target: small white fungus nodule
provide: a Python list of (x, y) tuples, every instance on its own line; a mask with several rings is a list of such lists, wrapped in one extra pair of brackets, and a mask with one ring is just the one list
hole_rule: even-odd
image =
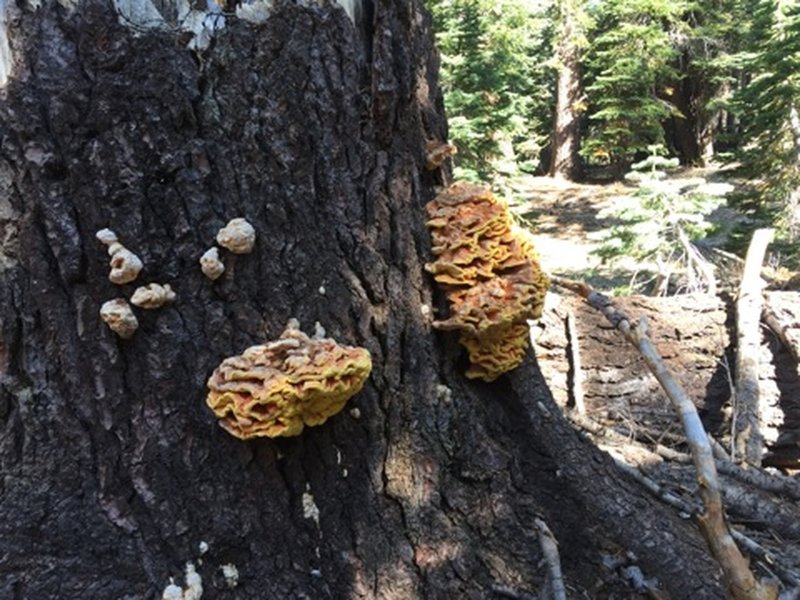
[(199, 261), (204, 275), (213, 281), (219, 278), (225, 272), (225, 267), (219, 256), (219, 252), (217, 247), (212, 247), (202, 255)]
[(202, 580), (200, 576), (196, 571), (193, 563), (187, 561), (185, 569), (185, 576), (186, 588), (183, 593), (183, 600), (200, 600), (203, 593)]
[(229, 588), (234, 588), (238, 586), (239, 578), (239, 573), (237, 567), (233, 564), (229, 563), (221, 566), (222, 573), (226, 583)]
[(163, 284), (151, 283), (151, 284), (137, 288), (131, 298), (131, 303), (139, 307), (146, 309), (156, 309), (175, 300), (176, 295), (169, 284)]
[(117, 298), (106, 302), (101, 306), (100, 315), (103, 321), (108, 325), (110, 329), (120, 337), (124, 339), (128, 339), (133, 336), (138, 327), (138, 321), (127, 301), (123, 298)]
[(216, 239), (217, 243), (221, 246), (236, 254), (247, 254), (252, 252), (256, 236), (255, 228), (244, 218), (234, 218), (226, 226), (219, 230)]
[(96, 234), (96, 238), (102, 243), (108, 247), (108, 253), (111, 257), (110, 264), (111, 270), (109, 274), (109, 280), (118, 285), (122, 285), (134, 281), (138, 276), (143, 267), (141, 259), (135, 254), (126, 248), (120, 243), (116, 234), (108, 228), (100, 229)]
[(183, 590), (180, 586), (170, 583), (163, 591), (162, 596), (162, 600), (183, 600)]
[(320, 511), (307, 485), (307, 491), (302, 494), (302, 505), (304, 518), (313, 520), (318, 528), (320, 524)]

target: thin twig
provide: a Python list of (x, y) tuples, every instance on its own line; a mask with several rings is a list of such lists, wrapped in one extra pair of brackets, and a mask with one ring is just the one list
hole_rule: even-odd
[(703, 257), (689, 239), (683, 228), (679, 227), (678, 232), (679, 241), (684, 248), (687, 256), (687, 261), (690, 269), (694, 268), (701, 273), (707, 284), (707, 288), (706, 293), (710, 295), (716, 295), (717, 289), (717, 284), (713, 266)]
[(576, 321), (574, 313), (570, 311), (567, 316), (567, 331), (569, 340), (570, 354), (572, 370), (572, 395), (573, 405), (576, 412), (581, 415), (586, 415), (586, 409), (584, 401), (582, 381), (583, 381), (583, 375), (581, 358)]
[(499, 596), (513, 600), (537, 600), (535, 596), (524, 592), (518, 592), (508, 586), (502, 585), (492, 585), (492, 592)]
[(737, 421), (736, 416), (736, 392), (735, 385), (729, 362), (727, 356), (723, 355), (719, 362), (725, 371), (728, 384), (732, 411), (731, 420), (730, 447), (730, 460), (734, 461), (736, 457), (736, 425)]
[(696, 515), (700, 511), (700, 506), (694, 506), (688, 502), (670, 492), (666, 488), (647, 476), (638, 469), (621, 461), (615, 460), (617, 466), (649, 491), (652, 495), (681, 512), (688, 516)]

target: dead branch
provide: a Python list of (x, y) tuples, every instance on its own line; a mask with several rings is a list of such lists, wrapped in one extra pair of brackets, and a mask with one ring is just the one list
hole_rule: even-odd
[[(660, 459), (682, 465), (692, 464), (692, 459), (690, 455), (659, 444), (649, 448), (585, 416), (571, 412), (567, 416), (575, 426), (596, 438), (608, 440), (613, 446), (598, 445), (613, 456), (617, 465), (658, 499), (687, 515), (697, 516), (701, 508), (690, 500), (678, 496), (646, 473), (642, 465), (654, 465)], [(771, 529), (792, 537), (797, 533), (797, 519), (791, 509), (768, 498), (758, 497), (750, 491), (727, 480), (722, 486), (725, 503), (732, 514), (764, 523)], [(719, 473), (741, 483), (767, 492), (776, 493), (788, 498), (799, 499), (800, 483), (782, 475), (775, 475), (753, 468), (745, 469), (731, 462), (719, 444), (709, 436), (715, 454), (721, 449), (716, 462)], [(787, 587), (796, 587), (800, 576), (761, 546), (743, 534), (730, 527), (731, 534), (741, 547), (764, 563), (764, 568), (775, 573)], [(637, 446), (637, 453), (630, 454), (630, 445)]]
[[(762, 561), (764, 568), (772, 572), (789, 588), (794, 588), (800, 586), (800, 576), (793, 570), (785, 565), (762, 546), (744, 534), (730, 527), (731, 535), (735, 541), (751, 555)], [(700, 507), (698, 507), (674, 494), (665, 487), (635, 467), (620, 461), (616, 461), (619, 468), (640, 484), (655, 497), (676, 509), (680, 512), (687, 515), (696, 515)]]
[(760, 470), (750, 469), (745, 470), (731, 462), (723, 461), (718, 461), (718, 467), (720, 472), (743, 483), (750, 485), (768, 492), (775, 493), (800, 502), (800, 482), (781, 474), (771, 474)]
[[(709, 443), (711, 444), (712, 450), (717, 461), (730, 461), (731, 458), (726, 449), (710, 434), (708, 435)], [(719, 463), (718, 465), (718, 471), (719, 469)]]
[(759, 326), (762, 302), (763, 282), (759, 276), (766, 249), (774, 234), (773, 229), (760, 229), (755, 231), (748, 249), (738, 297), (736, 305), (737, 321), (737, 340), (735, 370), (734, 420), (736, 424), (735, 448), (738, 461), (760, 467), (763, 450), (763, 441), (760, 431), (759, 391), (758, 372), (758, 355), (760, 343), (760, 331)]
[(616, 463), (618, 467), (648, 490), (652, 495), (676, 509), (680, 512), (688, 516), (696, 515), (700, 511), (700, 506), (695, 506), (672, 493), (663, 486), (643, 473), (637, 468), (630, 465), (617, 459)]
[(762, 319), (773, 332), (783, 345), (789, 352), (796, 363), (800, 363), (800, 347), (795, 341), (791, 339), (788, 333), (791, 326), (780, 319), (767, 299), (762, 310)]
[(512, 600), (537, 600), (536, 597), (524, 592), (518, 592), (508, 586), (500, 585), (495, 585), (491, 588), (493, 593), (501, 597), (508, 598)]
[(673, 378), (647, 335), (647, 323), (643, 318), (634, 326), (627, 316), (616, 308), (609, 298), (595, 291), (585, 283), (573, 281), (553, 276), (553, 283), (577, 293), (583, 297), (589, 305), (599, 310), (614, 327), (633, 345), (638, 349), (648, 367), (661, 385), (680, 417), (692, 455), (705, 511), (697, 517), (698, 524), (714, 557), (720, 565), (731, 596), (736, 599), (747, 600), (766, 598), (773, 599), (777, 598), (777, 588), (770, 583), (758, 581), (751, 571), (748, 562), (734, 542), (725, 521), (719, 480), (711, 447), (695, 406)]
[(573, 405), (576, 412), (581, 415), (585, 415), (586, 411), (583, 394), (583, 388), (582, 384), (583, 376), (579, 343), (575, 315), (571, 310), (567, 316), (567, 329), (570, 351), (570, 355), (572, 371), (572, 395)]
[(705, 280), (707, 285), (706, 293), (710, 295), (716, 295), (717, 291), (717, 284), (713, 265), (707, 261), (689, 239), (685, 231), (679, 227), (678, 232), (679, 240), (686, 254), (688, 263), (688, 271), (697, 270)]
[(749, 554), (758, 558), (772, 570), (779, 579), (788, 587), (797, 588), (800, 584), (800, 576), (794, 571), (786, 567), (779, 561), (765, 548), (750, 538), (735, 529), (731, 528), (731, 533), (736, 542), (744, 548)]
[(767, 493), (755, 488), (749, 488), (732, 480), (727, 480), (722, 490), (724, 501), (731, 519), (757, 526), (761, 525), (767, 527), (785, 539), (800, 539), (800, 515), (795, 503), (777, 501)]
[(534, 525), (537, 531), (539, 543), (548, 569), (548, 577), (552, 594), (551, 596), (553, 600), (566, 600), (567, 596), (561, 569), (559, 553), (556, 539), (543, 519), (535, 518)]

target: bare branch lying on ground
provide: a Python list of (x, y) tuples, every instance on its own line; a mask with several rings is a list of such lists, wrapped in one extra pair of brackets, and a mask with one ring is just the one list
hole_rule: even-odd
[(583, 392), (583, 376), (580, 351), (575, 314), (571, 310), (567, 316), (567, 331), (570, 351), (570, 355), (572, 376), (572, 397), (573, 405), (578, 414), (582, 415), (586, 414)]
[(535, 518), (534, 525), (537, 531), (539, 543), (548, 569), (548, 580), (551, 590), (551, 598), (554, 600), (566, 600), (567, 596), (561, 569), (559, 553), (556, 539), (543, 519)]
[[(765, 568), (773, 573), (789, 588), (795, 588), (800, 586), (800, 576), (793, 570), (787, 567), (776, 557), (765, 548), (749, 537), (730, 527), (731, 537), (751, 555), (761, 560)], [(695, 515), (700, 508), (670, 492), (667, 488), (648, 476), (639, 469), (621, 461), (617, 461), (618, 466), (633, 479), (639, 483), (654, 496), (686, 515)]]
[(712, 554), (721, 567), (732, 598), (744, 600), (777, 598), (777, 590), (773, 583), (757, 580), (750, 569), (748, 562), (734, 542), (724, 518), (721, 490), (712, 450), (705, 430), (694, 405), (669, 372), (649, 338), (645, 318), (634, 325), (627, 316), (616, 308), (609, 298), (595, 291), (587, 284), (553, 276), (551, 280), (557, 285), (575, 292), (585, 299), (588, 304), (600, 311), (613, 326), (633, 345), (638, 349), (645, 362), (664, 390), (680, 417), (692, 455), (704, 508), (704, 512), (697, 516), (697, 521)]
[(769, 303), (769, 301), (766, 301), (762, 311), (762, 319), (769, 327), (778, 338), (783, 345), (789, 352), (796, 363), (800, 363), (800, 346), (787, 335), (791, 325), (782, 320)]
[[(688, 516), (695, 517), (701, 510), (700, 505), (673, 493), (676, 471), (668, 464), (687, 465), (693, 463), (690, 455), (659, 444), (651, 446), (622, 435), (613, 429), (596, 422), (590, 417), (572, 411), (566, 415), (574, 426), (592, 436), (599, 447), (610, 453), (619, 467), (655, 497)], [(752, 468), (745, 469), (727, 460), (724, 450), (716, 462), (719, 473), (753, 487), (794, 499), (800, 490), (800, 482), (779, 474), (772, 474)], [(789, 588), (797, 587), (800, 575), (765, 548), (742, 533), (730, 528), (732, 537), (749, 553), (762, 561), (765, 569), (773, 573)], [(747, 507), (753, 505), (746, 503), (730, 507), (733, 513), (755, 515), (771, 530), (784, 530), (787, 523), (792, 524), (778, 511), (760, 510), (761, 503), (753, 509)], [(648, 474), (654, 465), (660, 472), (662, 482), (667, 472), (670, 483), (661, 483)], [(722, 489), (737, 487), (727, 482), (721, 484)], [(712, 446), (718, 443), (709, 436)], [(659, 460), (667, 461), (659, 467)], [(609, 444), (603, 444), (601, 440), (606, 440)]]
[(754, 232), (746, 257), (736, 308), (737, 319), (736, 323), (737, 337), (736, 347), (734, 412), (735, 430), (735, 452), (734, 461), (760, 467), (763, 451), (763, 440), (760, 430), (760, 424), (758, 368), (758, 354), (760, 343), (760, 322), (764, 283), (760, 276), (761, 266), (768, 246), (774, 234), (773, 229), (759, 229)]

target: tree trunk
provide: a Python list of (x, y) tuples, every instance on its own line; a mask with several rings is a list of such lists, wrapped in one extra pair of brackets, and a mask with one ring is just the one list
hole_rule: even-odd
[(580, 70), (580, 31), (579, 16), (582, 0), (561, 0), (557, 3), (560, 24), (557, 46), (557, 64), (558, 72), (557, 79), (556, 102), (552, 139), (551, 162), (549, 172), (549, 176), (574, 181), (581, 177), (580, 146), (580, 112), (578, 107), (582, 93)]
[[(622, 585), (603, 565), (608, 553), (627, 552), (674, 597), (717, 598), (723, 595), (701, 539), (691, 526), (644, 495), (601, 453), (567, 426), (533, 362), (490, 385), (466, 382), (456, 339), (431, 331), (431, 307), (445, 306), (422, 267), (430, 252), (422, 208), (439, 176), (425, 171), (425, 141), (447, 138), (429, 20), (418, 0), (376, 0), (364, 3), (357, 28), (337, 6), (283, 3), (258, 27), (231, 18), (206, 51), (189, 51), (172, 31), (131, 32), (104, 3), (85, 3), (74, 10), (52, 2), (15, 15), (12, 43), (15, 69), (0, 101), (0, 224), (0, 466), (0, 598), (157, 598), (191, 560), (210, 598), (487, 598), (497, 588), (535, 594), (545, 580), (534, 519), (546, 520), (560, 544), (565, 580), (575, 594), (603, 595), (606, 587)], [(206, 380), (222, 359), (279, 334), (292, 316), (308, 331), (319, 321), (333, 338), (370, 349), (374, 371), (365, 387), (340, 414), (294, 438), (239, 441), (220, 428), (205, 404)], [(137, 310), (140, 327), (128, 341), (115, 336), (97, 316), (101, 304), (149, 282), (169, 283), (178, 295), (175, 304), (153, 311)], [(258, 232), (253, 254), (224, 256), (227, 271), (214, 283), (201, 274), (197, 259), (213, 244), (218, 228), (234, 217), (246, 217)], [(94, 233), (109, 226), (145, 264), (137, 284), (113, 285), (108, 280), (108, 256)]]
[(716, 115), (709, 112), (706, 106), (712, 92), (710, 83), (703, 81), (701, 75), (694, 73), (687, 73), (675, 86), (674, 95), (669, 99), (681, 113), (681, 116), (674, 116), (670, 119), (672, 139), (671, 144), (677, 152), (682, 164), (689, 165), (706, 166), (713, 160), (714, 150), (714, 138), (716, 119)]

